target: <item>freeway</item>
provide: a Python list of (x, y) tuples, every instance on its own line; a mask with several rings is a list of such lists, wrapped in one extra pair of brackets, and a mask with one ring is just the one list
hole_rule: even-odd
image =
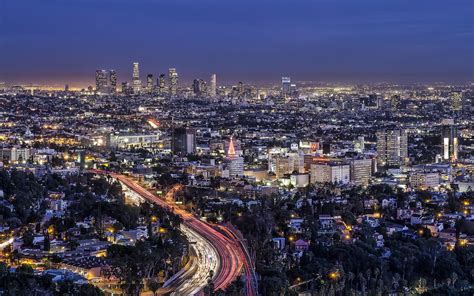
[[(172, 202), (174, 193), (182, 189), (182, 185), (176, 185), (165, 195), (164, 199), (159, 198), (149, 191), (141, 186), (132, 178), (124, 175), (113, 173), (108, 174), (115, 179), (116, 179), (146, 200), (160, 206), (168, 209), (172, 211), (183, 219), (182, 228), (185, 234), (193, 237), (196, 244), (193, 248), (199, 259), (200, 263), (182, 274), (179, 279), (185, 279), (180, 286), (174, 289), (174, 295), (190, 295), (197, 294), (207, 283), (208, 274), (211, 269), (214, 273), (212, 279), (215, 290), (225, 289), (244, 271), (247, 280), (246, 291), (246, 296), (251, 296), (258, 295), (256, 287), (256, 281), (253, 270), (253, 265), (243, 243), (234, 235), (225, 234), (225, 227), (221, 225), (219, 230), (215, 228), (211, 225), (197, 218), (190, 213), (182, 209), (174, 207)], [(195, 274), (190, 275), (191, 271)], [(94, 171), (96, 174), (100, 171)]]

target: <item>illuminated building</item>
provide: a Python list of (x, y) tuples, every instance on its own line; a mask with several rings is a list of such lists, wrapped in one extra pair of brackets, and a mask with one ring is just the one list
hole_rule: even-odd
[(178, 74), (175, 68), (169, 68), (169, 74), (168, 72), (169, 80), (169, 91), (172, 97), (177, 95), (178, 85)]
[(141, 90), (141, 84), (139, 72), (139, 63), (135, 62), (134, 64), (133, 62), (133, 74), (132, 78), (133, 90), (134, 94), (139, 94)]
[(172, 143), (172, 150), (173, 154), (180, 155), (194, 154), (196, 149), (195, 136), (195, 132), (193, 129), (185, 128), (173, 128)]
[(355, 159), (350, 161), (350, 172), (351, 182), (355, 184), (356, 185), (368, 185), (369, 182), (372, 174), (372, 159)]
[(297, 152), (290, 152), (283, 156), (281, 155), (275, 158), (275, 173), (278, 178), (282, 178), (285, 174), (300, 173), (304, 173), (304, 155)]
[(458, 91), (455, 91), (451, 93), (451, 107), (453, 111), (460, 111), (462, 107), (462, 92)]
[(153, 74), (148, 74), (147, 76), (147, 80), (146, 89), (147, 93), (152, 93), (153, 89)]
[(458, 158), (458, 145), (457, 128), (453, 126), (443, 126), (442, 129), (442, 134), (443, 156), (443, 160), (448, 161), (456, 161)]
[(35, 149), (26, 148), (22, 148), (18, 147), (6, 148), (0, 149), (0, 162), (6, 160), (12, 162), (18, 162), (25, 161), (25, 162), (32, 157), (35, 153)]
[(417, 188), (425, 189), (438, 187), (440, 183), (440, 178), (439, 173), (435, 172), (423, 172), (419, 171), (411, 174), (409, 179), (412, 187)]
[(154, 133), (152, 134), (110, 134), (107, 139), (107, 146), (111, 148), (120, 148), (118, 149), (137, 147), (148, 147), (156, 145), (160, 142), (161, 138), (160, 133)]
[(400, 129), (388, 129), (388, 130), (377, 131), (377, 150), (378, 158), (381, 166), (399, 166), (405, 163), (408, 156), (408, 140), (406, 130)]
[(212, 74), (211, 77), (210, 82), (209, 95), (212, 99), (213, 98), (217, 96), (217, 79), (216, 74)]
[(290, 94), (291, 78), (289, 77), (282, 77), (281, 82), (281, 95), (284, 97), (288, 97)]
[(350, 167), (347, 163), (328, 161), (324, 161), (322, 162), (317, 162), (311, 165), (311, 183), (325, 183), (342, 184), (346, 184), (350, 182)]
[(109, 77), (110, 89), (112, 93), (115, 93), (117, 90), (117, 74), (115, 70), (110, 70), (109, 73)]
[(229, 144), (229, 148), (227, 152), (227, 156), (225, 160), (229, 171), (229, 177), (233, 178), (234, 177), (240, 177), (244, 175), (244, 162), (243, 157), (239, 156), (236, 152), (234, 145), (233, 139), (231, 136)]
[(96, 70), (96, 92), (101, 93), (107, 93), (108, 82), (107, 79), (107, 71), (105, 70)]
[(165, 74), (160, 74), (158, 82), (159, 89), (158, 87), (159, 94), (164, 94), (166, 90), (165, 86), (166, 82), (165, 84), (166, 77)]
[(357, 152), (362, 153), (365, 149), (365, 141), (363, 136), (359, 136), (354, 142), (354, 150)]

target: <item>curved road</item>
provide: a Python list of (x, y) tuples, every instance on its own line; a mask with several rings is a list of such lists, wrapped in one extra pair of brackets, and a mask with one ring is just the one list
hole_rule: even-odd
[[(227, 231), (225, 227), (221, 226), (220, 232), (207, 223), (202, 221), (186, 211), (178, 208), (173, 207), (172, 200), (173, 194), (181, 189), (181, 185), (177, 185), (170, 190), (166, 195), (164, 200), (159, 198), (138, 184), (130, 177), (124, 175), (113, 173), (107, 173), (112, 177), (118, 180), (143, 198), (157, 205), (168, 209), (178, 215), (183, 219), (183, 230), (188, 235), (193, 235), (196, 239), (196, 246), (192, 246), (198, 255), (200, 260), (208, 260), (202, 266), (198, 266), (192, 271), (196, 271), (190, 280), (186, 280), (174, 291), (177, 295), (181, 295), (185, 294), (190, 295), (198, 293), (207, 283), (207, 276), (202, 276), (209, 273), (208, 266), (214, 266), (216, 269), (212, 280), (216, 290), (227, 288), (240, 275), (243, 269), (247, 279), (246, 292), (246, 296), (253, 296), (258, 295), (256, 287), (256, 281), (253, 270), (253, 265), (250, 261), (247, 250), (240, 240), (231, 231)], [(102, 173), (104, 172), (94, 171), (96, 173)]]

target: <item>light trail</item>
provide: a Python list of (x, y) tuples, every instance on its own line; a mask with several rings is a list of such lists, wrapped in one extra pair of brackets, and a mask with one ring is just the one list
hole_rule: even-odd
[[(195, 250), (201, 262), (199, 266), (189, 270), (195, 270), (195, 274), (189, 278), (190, 275), (188, 271), (182, 273), (181, 279), (182, 285), (174, 289), (175, 295), (182, 295), (183, 292), (188, 295), (192, 295), (200, 292), (207, 283), (207, 275), (203, 277), (204, 273), (209, 274), (210, 269), (209, 266), (215, 267), (214, 274), (212, 280), (215, 290), (225, 289), (234, 281), (239, 277), (243, 268), (247, 279), (245, 295), (250, 296), (258, 295), (253, 266), (247, 251), (244, 245), (236, 235), (225, 235), (207, 223), (200, 220), (187, 211), (174, 207), (172, 203), (173, 195), (181, 189), (183, 185), (175, 185), (165, 196), (162, 200), (149, 191), (138, 184), (130, 177), (124, 175), (95, 170), (90, 171), (94, 173), (105, 173), (116, 179), (146, 200), (159, 206), (167, 209), (180, 216), (183, 220), (184, 231), (189, 235), (193, 236), (198, 243)], [(221, 230), (226, 228), (221, 226)]]

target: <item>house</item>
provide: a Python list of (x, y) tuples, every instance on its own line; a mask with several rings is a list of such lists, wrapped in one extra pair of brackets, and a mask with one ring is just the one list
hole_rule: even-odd
[(279, 250), (283, 250), (285, 247), (285, 238), (283, 237), (274, 237), (276, 238), (272, 238), (273, 247)]
[(295, 242), (295, 249), (298, 251), (307, 251), (309, 248), (309, 242), (307, 242), (303, 240), (300, 239)]
[(301, 233), (302, 231), (302, 225), (304, 221), (304, 219), (300, 218), (293, 218), (295, 219), (290, 219), (288, 227), (289, 226), (294, 232), (298, 233)]
[(422, 214), (420, 213), (415, 213), (411, 215), (410, 220), (410, 224), (413, 225), (417, 225), (422, 224)]

